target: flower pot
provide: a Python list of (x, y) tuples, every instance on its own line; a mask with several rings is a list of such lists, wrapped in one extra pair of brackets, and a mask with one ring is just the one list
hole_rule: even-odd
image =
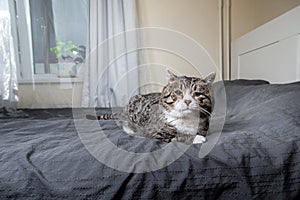
[(58, 77), (76, 77), (77, 69), (75, 68), (77, 68), (75, 63), (73, 62), (61, 62), (63, 63), (58, 63)]

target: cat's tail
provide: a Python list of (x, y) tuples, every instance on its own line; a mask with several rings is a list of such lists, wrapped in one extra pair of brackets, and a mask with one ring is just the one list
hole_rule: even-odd
[(114, 120), (119, 119), (119, 114), (110, 114), (96, 115), (97, 116), (93, 115), (88, 115), (90, 114), (86, 115), (86, 118), (90, 120)]

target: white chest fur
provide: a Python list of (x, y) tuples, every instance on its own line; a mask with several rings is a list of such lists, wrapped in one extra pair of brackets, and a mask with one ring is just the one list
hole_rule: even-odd
[(168, 123), (176, 128), (180, 133), (192, 135), (196, 135), (198, 130), (199, 120), (199, 118), (191, 114), (191, 115), (179, 118), (178, 117), (174, 117), (169, 115), (165, 115), (165, 118), (167, 122)]
[[(166, 122), (176, 128), (179, 132), (183, 134), (196, 135), (197, 133), (200, 119), (199, 118), (199, 113), (197, 104), (190, 94), (190, 90), (188, 89), (187, 89), (183, 98), (177, 101), (173, 109), (169, 111), (164, 111)], [(186, 101), (190, 101), (187, 104)]]

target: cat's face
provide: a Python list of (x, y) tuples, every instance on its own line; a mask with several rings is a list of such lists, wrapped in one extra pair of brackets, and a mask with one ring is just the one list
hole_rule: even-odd
[(160, 103), (163, 107), (167, 113), (175, 117), (182, 117), (196, 113), (203, 112), (208, 114), (211, 112), (212, 102), (212, 92), (211, 90), (212, 84), (215, 78), (215, 73), (210, 73), (207, 77), (203, 79), (199, 78), (182, 76), (177, 76), (170, 72), (169, 73), (169, 80), (167, 85), (163, 88), (161, 101)]

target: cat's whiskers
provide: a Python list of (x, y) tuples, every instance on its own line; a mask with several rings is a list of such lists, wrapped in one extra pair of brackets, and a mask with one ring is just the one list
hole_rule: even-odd
[[(200, 111), (205, 114), (208, 116), (212, 116), (212, 113), (211, 113), (205, 109), (204, 108), (200, 108)], [(204, 112), (202, 112), (202, 111), (203, 111)]]

